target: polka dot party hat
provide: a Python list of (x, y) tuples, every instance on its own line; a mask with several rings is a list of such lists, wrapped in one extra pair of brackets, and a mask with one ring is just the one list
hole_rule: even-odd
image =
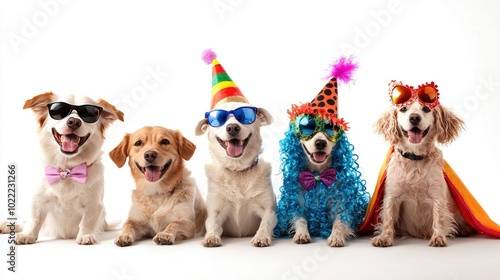
[(210, 110), (214, 109), (225, 103), (230, 102), (236, 102), (249, 103), (240, 90), (227, 73), (220, 63), (218, 62), (216, 53), (210, 49), (206, 49), (202, 54), (202, 60), (207, 64), (212, 64), (212, 96), (211, 101)]
[(338, 118), (338, 83), (344, 83), (346, 84), (350, 82), (355, 71), (358, 67), (357, 63), (353, 61), (353, 57), (340, 57), (338, 60), (331, 64), (331, 69), (327, 78), (329, 79), (327, 83), (312, 101), (298, 106), (293, 104), (292, 107), (288, 112), (290, 116), (290, 120), (293, 121), (298, 115), (307, 114), (321, 115), (324, 119), (328, 119), (332, 122), (340, 126), (345, 131), (349, 130), (346, 122), (342, 118)]
[(358, 65), (353, 61), (352, 57), (346, 58), (347, 57), (342, 57), (332, 64), (332, 68), (328, 76), (329, 80), (323, 88), (318, 94), (310, 103), (313, 108), (317, 110), (321, 108), (322, 109), (326, 110), (327, 113), (333, 116), (337, 117), (338, 113), (338, 95), (337, 82), (347, 83), (346, 84), (350, 82), (354, 71), (358, 68)]

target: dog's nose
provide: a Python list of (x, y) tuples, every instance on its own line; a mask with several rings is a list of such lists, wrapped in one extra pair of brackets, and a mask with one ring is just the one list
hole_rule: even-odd
[(80, 119), (74, 118), (75, 117), (70, 117), (67, 121), (67, 126), (72, 130), (77, 130), (81, 125), (82, 124)]
[(421, 120), (421, 119), (420, 115), (416, 114), (411, 114), (409, 118), (410, 123), (414, 125), (417, 125)]
[(322, 150), (325, 149), (325, 148), (327, 144), (325, 140), (319, 139), (315, 141), (315, 146), (318, 150)]
[(229, 124), (228, 126), (227, 124), (226, 131), (227, 133), (232, 136), (236, 136), (239, 132), (241, 128), (240, 127), (239, 125), (235, 124)]
[(147, 162), (151, 163), (152, 162), (156, 159), (158, 155), (157, 152), (153, 151), (148, 151), (144, 153), (144, 158)]

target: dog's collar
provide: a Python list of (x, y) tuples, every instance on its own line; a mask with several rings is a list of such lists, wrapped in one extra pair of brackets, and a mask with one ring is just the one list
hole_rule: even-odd
[(399, 153), (405, 158), (412, 160), (422, 160), (424, 159), (424, 155), (417, 155), (413, 153), (405, 152), (401, 151), (403, 150), (398, 149)]
[(257, 165), (258, 161), (258, 157), (256, 158), (252, 161), (252, 162), (250, 166), (242, 170), (239, 170), (239, 172), (244, 172), (248, 171)]

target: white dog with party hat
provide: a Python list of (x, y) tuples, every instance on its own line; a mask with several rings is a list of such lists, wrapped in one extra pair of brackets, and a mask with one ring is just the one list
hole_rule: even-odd
[(222, 245), (221, 236), (240, 237), (254, 236), (250, 241), (254, 246), (265, 247), (271, 244), (273, 230), (277, 222), (275, 211), (276, 202), (271, 182), (271, 165), (258, 157), (262, 150), (262, 139), (259, 128), (273, 123), (273, 118), (265, 109), (251, 105), (218, 61), (214, 52), (206, 49), (202, 57), (205, 62), (212, 65), (212, 97), (210, 109), (196, 127), (196, 135), (207, 133), (212, 162), (205, 165), (208, 188), (206, 201), (208, 214), (206, 222), (206, 234), (202, 244), (207, 247), (216, 247)]

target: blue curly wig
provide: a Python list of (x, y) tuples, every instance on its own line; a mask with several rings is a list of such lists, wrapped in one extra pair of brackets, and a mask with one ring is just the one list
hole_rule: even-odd
[[(345, 133), (340, 136), (331, 152), (332, 160), (331, 166), (336, 172), (336, 181), (330, 186), (325, 186), (320, 180), (311, 191), (305, 191), (298, 182), (298, 176), (301, 171), (307, 170), (306, 164), (307, 160), (298, 138), (294, 133), (292, 125), (285, 134), (285, 138), (280, 141), (280, 149), (281, 171), (283, 175), (283, 184), (280, 188), (280, 196), (276, 211), (278, 223), (274, 231), (275, 237), (290, 237), (295, 234), (293, 224), (298, 217), (303, 217), (307, 222), (310, 236), (326, 238), (331, 234), (333, 222), (338, 218), (355, 232), (358, 228), (359, 224), (363, 221), (370, 196), (366, 189), (366, 181), (362, 180), (357, 161), (358, 156), (353, 153), (354, 147), (349, 141)], [(338, 212), (333, 213), (333, 209)]]

